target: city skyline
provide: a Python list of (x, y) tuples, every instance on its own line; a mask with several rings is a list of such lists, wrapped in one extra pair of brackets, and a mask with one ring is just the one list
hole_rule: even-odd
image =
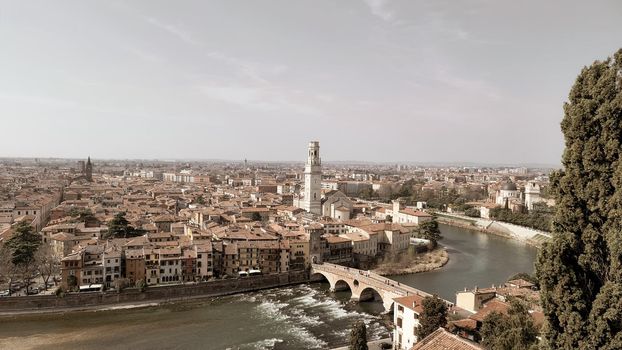
[(12, 130), (0, 139), (0, 157), (80, 158), (89, 153), (94, 159), (210, 159), (290, 161), (305, 159), (300, 151), (310, 139), (321, 141), (326, 162), (343, 160), (390, 163), (559, 164), (563, 145), (559, 124), (563, 115), (562, 105), (580, 69), (613, 53), (622, 31), (616, 24), (622, 5), (601, 0), (600, 6), (578, 2), (523, 3), (470, 1), (459, 4), (372, 0), (334, 3), (326, 2), (189, 2), (171, 5), (164, 2), (42, 3), (3, 2), (0, 35), (6, 47), (0, 59), (0, 106), (4, 130)]

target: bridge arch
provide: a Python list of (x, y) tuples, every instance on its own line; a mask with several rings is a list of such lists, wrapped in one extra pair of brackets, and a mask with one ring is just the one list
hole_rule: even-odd
[(361, 290), (359, 297), (359, 301), (383, 301), (383, 298), (381, 293), (374, 288), (372, 287), (366, 287)]
[(330, 284), (330, 279), (328, 275), (322, 272), (313, 272), (310, 276), (310, 281), (313, 282), (329, 282)]
[(321, 271), (314, 271), (310, 277), (310, 282), (328, 282), (330, 287), (330, 291), (350, 291), (353, 295), (357, 289), (357, 285), (355, 285), (350, 281), (339, 276), (328, 273)]
[(337, 279), (332, 287), (331, 285), (331, 291), (349, 291), (354, 294), (356, 287), (353, 286), (347, 281), (343, 279)]

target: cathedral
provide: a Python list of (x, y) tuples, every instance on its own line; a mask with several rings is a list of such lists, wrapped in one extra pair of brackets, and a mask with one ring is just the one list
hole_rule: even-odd
[(353, 207), (353, 203), (345, 194), (338, 190), (332, 190), (322, 195), (322, 167), (321, 163), (319, 141), (310, 141), (308, 148), (308, 156), (303, 175), (304, 177), (304, 190), (299, 197), (294, 200), (294, 205), (306, 211), (311, 214), (319, 216), (325, 216), (340, 220), (346, 220), (351, 218)]

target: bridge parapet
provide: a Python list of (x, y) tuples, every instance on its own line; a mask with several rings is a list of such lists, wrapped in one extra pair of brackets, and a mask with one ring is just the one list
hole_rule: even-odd
[[(393, 298), (414, 295), (419, 295), (423, 297), (431, 296), (431, 294), (403, 284), (372, 272), (328, 263), (313, 264), (311, 272), (313, 274), (318, 273), (323, 275), (329, 282), (333, 291), (340, 280), (347, 283), (351, 290), (353, 299), (359, 299), (364, 290), (370, 288), (374, 290), (380, 295), (387, 310), (392, 303)], [(449, 306), (454, 304), (445, 300)]]

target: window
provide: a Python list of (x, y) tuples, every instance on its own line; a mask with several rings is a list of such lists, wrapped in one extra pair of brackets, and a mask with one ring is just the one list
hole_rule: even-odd
[(397, 326), (401, 328), (402, 326), (402, 318), (398, 318), (397, 321)]

